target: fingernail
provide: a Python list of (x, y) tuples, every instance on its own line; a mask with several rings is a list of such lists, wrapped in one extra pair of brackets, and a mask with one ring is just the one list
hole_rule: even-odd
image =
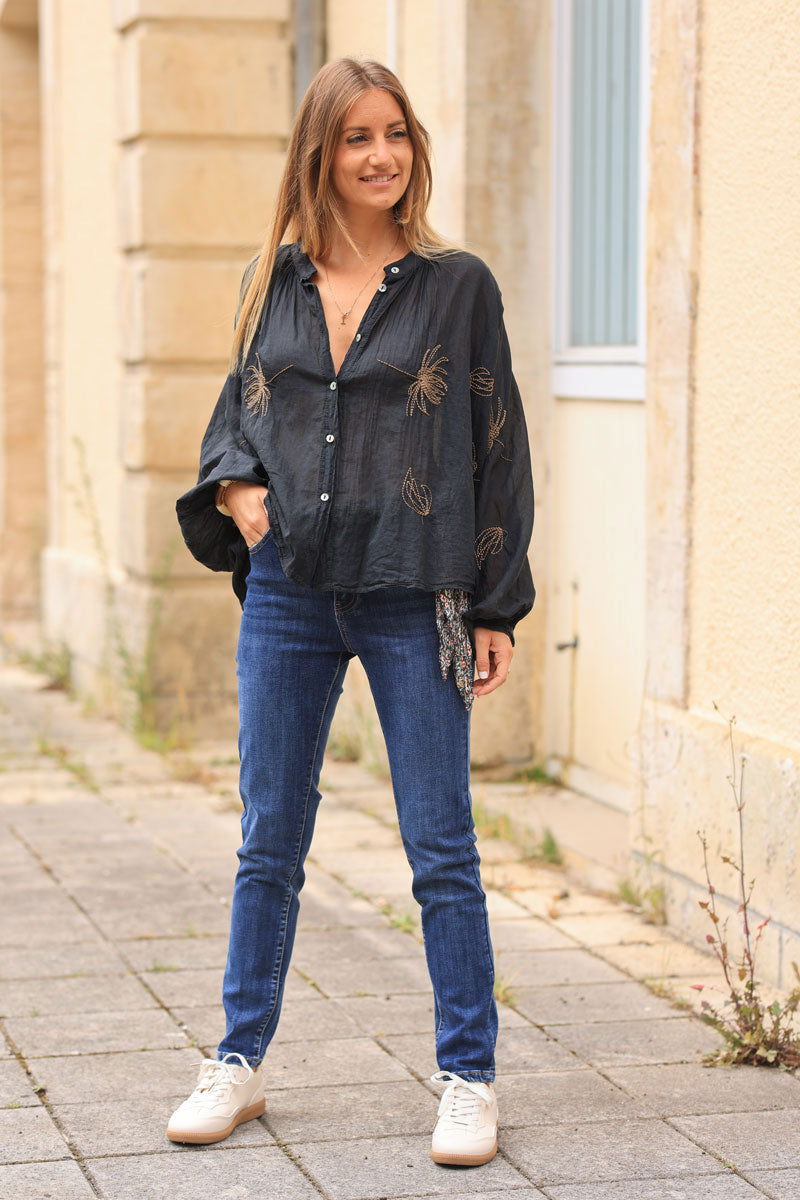
[(480, 671), (478, 672), (479, 678), (484, 679), (488, 678), (488, 671)]

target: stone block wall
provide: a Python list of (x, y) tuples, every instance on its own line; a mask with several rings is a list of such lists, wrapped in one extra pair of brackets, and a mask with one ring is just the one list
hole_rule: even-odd
[[(131, 720), (147, 697), (148, 715), (164, 731), (176, 718), (187, 737), (236, 729), (235, 639), (240, 609), (227, 574), (214, 579), (184, 548), (175, 514), (175, 499), (195, 482), (201, 438), (225, 377), (242, 269), (262, 241), (269, 221), (291, 117), (291, 7), (288, 0), (232, 0), (225, 7), (202, 0), (119, 0), (111, 8), (116, 107), (111, 143), (97, 150), (114, 161), (117, 387), (109, 396), (118, 482), (111, 499), (106, 563), (85, 556), (79, 565), (69, 533), (47, 553), (45, 564), (46, 623), (50, 638), (72, 645), (77, 685), (99, 694), (110, 671), (117, 685), (106, 689)], [(109, 464), (91, 455), (87, 463), (96, 498), (111, 484)], [(78, 11), (59, 9), (57, 37), (67, 42)], [(123, 657), (137, 668), (139, 695), (132, 695)], [(93, 612), (93, 637), (81, 630), (81, 612)], [(61, 291), (69, 298), (75, 281), (62, 278)], [(61, 393), (57, 405), (70, 408), (70, 395)], [(89, 603), (87, 589), (103, 599)], [(65, 576), (80, 574), (79, 587)]]

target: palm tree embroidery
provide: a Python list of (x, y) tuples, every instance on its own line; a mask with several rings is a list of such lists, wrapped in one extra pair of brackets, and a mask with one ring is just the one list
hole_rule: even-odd
[(494, 381), (487, 368), (483, 367), (476, 367), (470, 373), (470, 390), (479, 395), (491, 396), (494, 390)]
[(404, 502), (417, 513), (423, 517), (430, 512), (432, 497), (430, 488), (419, 482), (413, 477), (411, 467), (409, 467), (403, 481), (401, 492)]
[(417, 406), (424, 414), (429, 415), (427, 403), (438, 405), (448, 390), (445, 380), (447, 373), (442, 364), (450, 360), (445, 356), (435, 357), (442, 345), (437, 345), (432, 349), (426, 350), (423, 356), (422, 363), (417, 373), (413, 374), (382, 360), (377, 361), (411, 378), (413, 382), (408, 389), (408, 399), (405, 413), (410, 417)]
[(243, 395), (248, 410), (256, 415), (266, 415), (271, 397), (270, 385), (283, 373), (291, 369), (293, 363), (284, 368), (270, 379), (266, 379), (259, 355), (256, 352), (257, 365), (251, 365), (247, 372), (248, 380)]
[(483, 566), (484, 562), (488, 554), (498, 554), (503, 547), (506, 531), (500, 525), (486, 528), (479, 533), (475, 540), (475, 556), (480, 570)]

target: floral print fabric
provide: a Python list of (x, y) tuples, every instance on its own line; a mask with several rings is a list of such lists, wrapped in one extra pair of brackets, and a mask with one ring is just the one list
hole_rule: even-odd
[(470, 606), (470, 594), (462, 589), (441, 589), (436, 592), (436, 619), (439, 636), (439, 662), (443, 680), (446, 680), (451, 666), (458, 689), (468, 711), (473, 706), (474, 657), (469, 637), (461, 615)]

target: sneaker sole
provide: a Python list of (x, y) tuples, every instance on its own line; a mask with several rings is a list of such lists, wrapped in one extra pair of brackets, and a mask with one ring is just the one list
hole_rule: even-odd
[(229, 1136), (238, 1125), (247, 1121), (262, 1116), (265, 1111), (265, 1098), (240, 1111), (235, 1117), (229, 1126), (222, 1130), (202, 1133), (184, 1132), (167, 1130), (167, 1138), (174, 1142), (197, 1144), (210, 1144), (223, 1140)]
[(490, 1161), (494, 1158), (497, 1152), (497, 1142), (490, 1151), (477, 1155), (450, 1153), (443, 1151), (436, 1151), (431, 1147), (430, 1154), (433, 1161), (440, 1164), (469, 1166), (476, 1165), (481, 1165)]

